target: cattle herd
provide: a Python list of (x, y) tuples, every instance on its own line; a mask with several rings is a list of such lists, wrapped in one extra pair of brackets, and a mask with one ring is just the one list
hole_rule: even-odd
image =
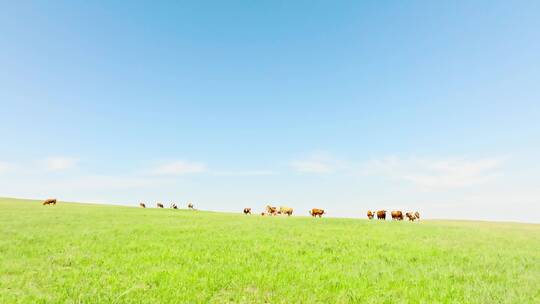
[[(291, 216), (293, 213), (293, 209), (286, 206), (282, 206), (278, 207), (267, 205), (261, 215), (262, 216), (273, 216), (284, 215)], [(418, 211), (414, 212), (408, 212), (404, 213), (398, 210), (396, 211), (391, 211), (390, 214), (393, 220), (402, 221), (405, 217), (411, 221), (420, 220), (420, 215)], [(376, 215), (378, 220), (386, 220), (386, 210), (373, 211), (369, 210), (367, 214), (368, 219), (374, 219)], [(324, 209), (314, 208), (308, 211), (312, 217), (322, 217), (322, 215), (326, 213)], [(43, 201), (42, 205), (47, 206), (55, 206), (58, 199), (52, 198)], [(246, 215), (252, 215), (252, 208), (244, 208), (242, 212)], [(187, 207), (192, 210), (196, 210), (192, 202), (188, 202)], [(178, 207), (175, 203), (171, 203), (169, 208), (178, 209)], [(164, 204), (158, 202), (156, 205), (157, 208), (164, 208)], [(142, 202), (138, 205), (142, 208), (146, 208), (146, 204)]]
[[(378, 220), (385, 220), (386, 218), (386, 210), (372, 211), (371, 210), (367, 212), (367, 216), (370, 220), (374, 218), (376, 214)], [(414, 212), (406, 212), (405, 215), (409, 220), (410, 221), (420, 220), (420, 215), (418, 211)], [(392, 220), (402, 220), (404, 219), (404, 215), (402, 211), (393, 211), (389, 214), (391, 214)]]
[[(173, 203), (171, 203), (170, 206), (171, 209), (178, 209), (178, 208), (177, 204)], [(164, 205), (165, 204), (157, 202), (159, 203), (156, 203), (156, 207), (159, 208), (164, 208)], [(188, 203), (188, 209), (190, 209), (195, 210), (192, 203)], [(146, 204), (141, 202), (140, 204), (139, 202), (139, 207), (144, 208), (146, 208)]]

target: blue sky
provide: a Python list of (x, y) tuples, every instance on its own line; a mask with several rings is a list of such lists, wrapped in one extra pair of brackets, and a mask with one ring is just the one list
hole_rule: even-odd
[(261, 208), (268, 202), (291, 206), (306, 216), (309, 207), (326, 208), (332, 216), (363, 216), (368, 209), (420, 210), (426, 217), (531, 221), (540, 222), (540, 18), (540, 4), (536, 1), (476, 1), (472, 2), (394, 1), (180, 1), (114, 2), (106, 1), (32, 1), (0, 4), (0, 103), (2, 148), (0, 152), (0, 195), (38, 198), (52, 196), (67, 200), (135, 204), (139, 201), (194, 201), (201, 209), (235, 211), (245, 207)]

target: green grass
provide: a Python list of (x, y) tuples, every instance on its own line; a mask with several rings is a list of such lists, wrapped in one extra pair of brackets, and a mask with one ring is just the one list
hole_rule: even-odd
[(60, 203), (53, 207), (42, 206), (38, 201), (0, 199), (0, 303), (312, 303), (540, 303), (540, 225), (527, 224), (459, 221), (423, 221), (419, 223), (300, 217), (267, 217), (195, 211), (164, 209), (146, 209), (99, 205)]

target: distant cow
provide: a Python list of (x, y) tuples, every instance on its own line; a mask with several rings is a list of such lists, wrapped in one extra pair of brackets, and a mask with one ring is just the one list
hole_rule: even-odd
[(322, 215), (326, 212), (322, 209), (314, 208), (308, 212), (310, 213), (312, 217), (316, 217), (317, 216), (322, 217)]
[(370, 220), (374, 218), (373, 217), (375, 216), (375, 213), (370, 210), (367, 212), (367, 216)]
[(386, 216), (386, 210), (379, 210), (378, 212), (377, 210), (376, 216), (377, 214), (377, 219), (381, 220), (385, 220)]
[(171, 205), (172, 210), (173, 209), (178, 209), (177, 205), (173, 203)]
[(293, 212), (293, 209), (289, 207), (283, 206), (281, 206), (279, 212), (281, 214), (285, 214), (289, 216), (291, 216)]
[(261, 212), (261, 216), (265, 216), (267, 214), (265, 212)]
[(164, 205), (160, 203), (157, 203), (157, 208), (164, 208)]
[(188, 208), (190, 209), (194, 209), (194, 207), (193, 203), (188, 203)]
[(270, 215), (277, 215), (277, 207), (273, 207), (269, 205), (267, 205), (266, 208), (266, 212)]
[(393, 220), (403, 220), (403, 215), (402, 211), (392, 211), (391, 214)]
[(410, 221), (414, 221), (416, 218), (415, 214), (412, 212), (406, 212), (405, 216), (406, 214), (406, 216), (409, 220)]
[(56, 205), (57, 201), (57, 199), (47, 199), (41, 204), (44, 205)]
[(417, 220), (420, 220), (420, 215), (418, 211), (416, 211), (415, 214), (414, 214)]
[(144, 203), (140, 203), (139, 206), (143, 208), (147, 208), (146, 207)]
[(245, 208), (244, 207), (243, 212), (245, 215), (250, 214), (251, 214), (251, 208)]

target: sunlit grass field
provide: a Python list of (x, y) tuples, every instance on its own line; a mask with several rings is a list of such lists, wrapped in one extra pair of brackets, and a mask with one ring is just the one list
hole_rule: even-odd
[(526, 224), (458, 221), (384, 222), (374, 220), (300, 217), (267, 217), (185, 210), (137, 208), (60, 202), (55, 206), (43, 206), (37, 201), (0, 199), (0, 303), (307, 303), (540, 303), (540, 225)]

